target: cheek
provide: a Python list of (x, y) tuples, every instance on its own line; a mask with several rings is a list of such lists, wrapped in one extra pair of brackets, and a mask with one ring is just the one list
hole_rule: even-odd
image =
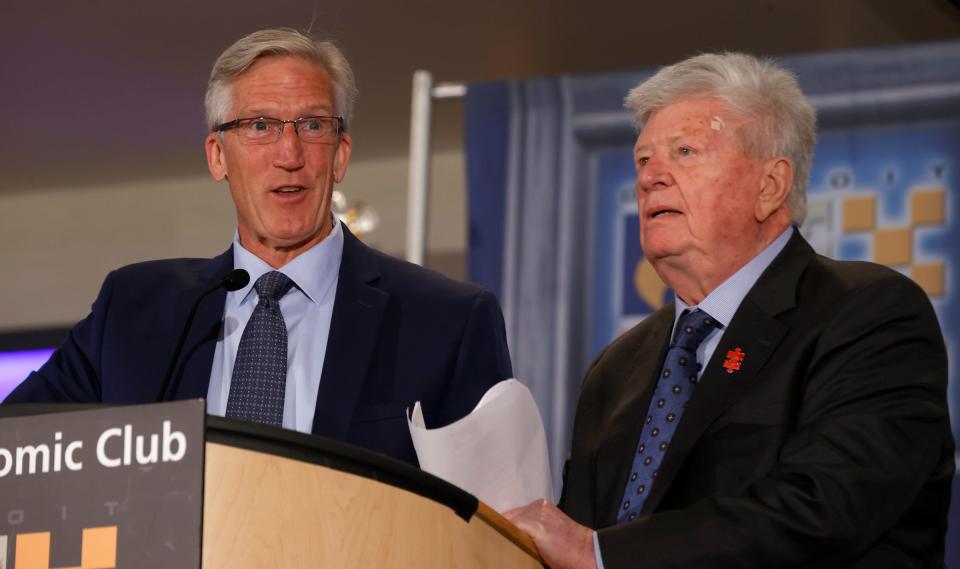
[(734, 186), (728, 185), (729, 190), (726, 195), (718, 197), (711, 207), (714, 213), (712, 221), (714, 235), (727, 236), (732, 239), (749, 231), (754, 224), (754, 196), (743, 186)]
[(724, 217), (736, 216), (738, 212), (751, 216), (753, 209), (752, 205), (756, 196), (748, 180), (756, 179), (756, 173), (747, 167), (737, 167), (725, 172), (716, 172), (691, 175), (681, 186), (681, 192), (688, 207), (695, 212), (701, 215), (705, 213), (724, 214)]
[(646, 193), (639, 187), (639, 181), (635, 183), (634, 192), (635, 190), (635, 200), (637, 205), (637, 209), (638, 213), (642, 215), (644, 209), (644, 205), (646, 200)]
[(702, 217), (704, 213), (715, 210), (718, 203), (724, 201), (723, 190), (723, 181), (721, 176), (708, 172), (691, 172), (679, 179), (677, 184), (681, 198), (686, 210), (691, 217)]
[(265, 176), (264, 174), (270, 170), (270, 159), (264, 156), (255, 154), (251, 154), (241, 159), (237, 160), (232, 164), (230, 172), (234, 181), (242, 181), (243, 185), (243, 191), (253, 193), (254, 188), (260, 187), (263, 183)]
[(643, 214), (646, 206), (647, 194), (639, 188), (639, 182), (635, 186), (635, 195), (639, 225), (638, 229), (641, 246), (643, 246), (643, 237), (645, 229), (645, 220)]

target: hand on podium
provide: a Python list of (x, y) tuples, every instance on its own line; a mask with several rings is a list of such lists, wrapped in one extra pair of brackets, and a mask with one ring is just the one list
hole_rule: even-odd
[(549, 501), (540, 499), (525, 506), (506, 511), (504, 516), (532, 538), (544, 562), (552, 569), (597, 569), (594, 549), (593, 530), (575, 522)]

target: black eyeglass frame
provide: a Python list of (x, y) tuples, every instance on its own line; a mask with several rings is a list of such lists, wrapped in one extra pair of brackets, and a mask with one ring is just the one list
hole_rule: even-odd
[(263, 116), (249, 117), (242, 117), (217, 125), (212, 131), (221, 133), (237, 128), (245, 121), (265, 120), (276, 121), (281, 124), (281, 129), (277, 138), (279, 140), (283, 133), (286, 124), (293, 124), (297, 136), (299, 136), (298, 122), (313, 119), (335, 119), (337, 122), (336, 136), (341, 136), (345, 130), (344, 125), (344, 120), (342, 116), (309, 115), (288, 120), (279, 119), (272, 117)]

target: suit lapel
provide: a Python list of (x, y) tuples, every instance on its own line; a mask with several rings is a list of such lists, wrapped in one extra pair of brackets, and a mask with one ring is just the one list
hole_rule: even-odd
[[(637, 339), (633, 362), (618, 368), (630, 370), (619, 389), (611, 391), (622, 393), (622, 397), (613, 407), (608, 428), (604, 430), (604, 436), (597, 451), (596, 470), (596, 503), (608, 505), (607, 510), (595, 512), (597, 527), (605, 527), (615, 523), (620, 502), (638, 443), (643, 424), (669, 340), (675, 305), (671, 303), (647, 319), (644, 325), (649, 326), (648, 334)], [(660, 350), (655, 354), (648, 351), (643, 351), (643, 347), (660, 345)]]
[[(796, 230), (787, 245), (766, 270), (742, 302), (707, 365), (682, 417), (658, 472), (656, 481), (641, 513), (646, 514), (654, 512), (666, 493), (691, 450), (711, 423), (728, 408), (756, 381), (762, 381), (758, 374), (790, 328), (775, 317), (795, 306), (797, 281), (812, 255), (812, 250)], [(737, 350), (744, 355), (739, 368), (731, 373), (724, 367), (729, 352)]]
[(373, 285), (380, 277), (372, 252), (347, 230), (343, 224), (344, 246), (325, 357), (318, 394), (312, 433), (319, 435), (345, 440), (379, 334), (380, 321), (390, 295)]
[[(702, 376), (689, 402), (670, 444), (642, 513), (653, 512), (666, 492), (691, 449), (709, 425), (726, 409), (756, 380), (758, 372), (779, 343), (786, 331), (786, 326), (765, 314), (748, 299), (744, 299), (730, 327), (724, 334)], [(738, 349), (746, 355), (739, 370), (729, 374), (723, 366), (728, 351)]]
[[(206, 398), (215, 349), (223, 316), (226, 293), (225, 289), (220, 289), (203, 300), (199, 306), (194, 320), (191, 326), (174, 374), (173, 384), (167, 393), (173, 393), (166, 399), (175, 399)], [(176, 321), (182, 326), (193, 303), (201, 293), (219, 280), (233, 268), (232, 248), (207, 263), (199, 272), (197, 278), (179, 296), (175, 306), (179, 315)], [(175, 343), (181, 332), (179, 328), (171, 332)]]

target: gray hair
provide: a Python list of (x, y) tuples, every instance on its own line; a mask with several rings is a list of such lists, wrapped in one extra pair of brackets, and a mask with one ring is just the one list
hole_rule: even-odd
[(350, 123), (357, 94), (353, 71), (349, 63), (340, 49), (331, 41), (319, 41), (291, 28), (259, 30), (238, 40), (223, 52), (216, 61), (211, 72), (205, 97), (205, 105), (207, 126), (211, 131), (225, 120), (231, 104), (231, 87), (234, 80), (245, 72), (258, 60), (265, 57), (286, 56), (301, 57), (324, 68), (330, 77), (334, 92), (335, 113), (343, 117), (345, 129)]
[(787, 203), (794, 224), (801, 225), (806, 215), (806, 193), (816, 138), (816, 113), (803, 95), (793, 74), (769, 60), (764, 60), (742, 53), (701, 54), (662, 69), (632, 90), (625, 99), (625, 106), (633, 111), (638, 132), (653, 112), (690, 97), (711, 96), (723, 101), (752, 120), (739, 134), (741, 147), (748, 155), (762, 159), (784, 156), (793, 164), (794, 179)]

